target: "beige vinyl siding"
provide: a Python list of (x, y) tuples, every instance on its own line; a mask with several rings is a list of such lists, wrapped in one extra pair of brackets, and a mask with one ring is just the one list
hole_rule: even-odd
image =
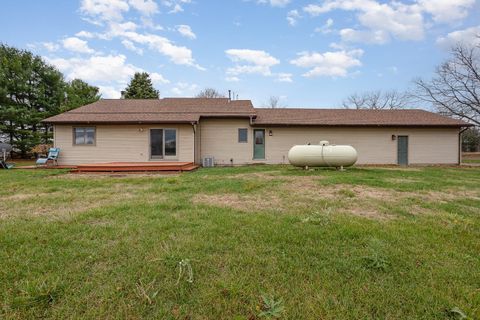
[[(324, 128), (290, 127), (288, 128), (266, 128), (266, 163), (282, 163), (288, 160), (287, 155), (289, 150), (293, 145), (310, 143), (317, 144), (322, 140), (326, 140), (333, 144), (344, 144), (351, 145), (358, 151), (358, 164), (397, 164), (397, 140), (392, 140), (392, 135), (405, 135), (409, 137), (409, 164), (453, 164), (458, 163), (458, 129), (442, 129), (414, 128), (410, 129), (398, 128)], [(273, 136), (268, 135), (268, 130), (272, 130)]]
[[(95, 145), (73, 145), (73, 127), (81, 127), (82, 125), (55, 125), (54, 143), (56, 147), (60, 148), (59, 164), (66, 165), (73, 165), (85, 163), (106, 162), (145, 162), (150, 161), (149, 133), (149, 129), (154, 128), (172, 128), (177, 129), (177, 157), (173, 159), (166, 159), (162, 161), (177, 161), (194, 162), (194, 137), (193, 130), (191, 125), (180, 125), (161, 124), (157, 125), (96, 125), (96, 137)], [(89, 127), (93, 125), (83, 125)]]
[[(253, 151), (253, 146), (252, 142), (253, 138), (253, 131), (249, 123), (249, 119), (201, 119), (200, 123), (201, 139), (201, 158), (212, 156), (215, 158), (215, 163), (219, 165), (227, 165), (231, 164), (230, 159), (233, 159), (233, 165), (252, 163)], [(248, 143), (238, 143), (238, 128), (248, 128)]]
[[(297, 126), (287, 127), (265, 127), (265, 147), (266, 159), (261, 161), (253, 161), (253, 128), (249, 126), (249, 121), (245, 119), (202, 119), (201, 124), (201, 157), (214, 156), (217, 165), (229, 165), (232, 158), (234, 164), (242, 164), (263, 162), (273, 164), (288, 163), (287, 155), (290, 148), (297, 144), (318, 143), (322, 140), (328, 140), (332, 144), (345, 144), (352, 145), (358, 152), (358, 164), (397, 164), (397, 140), (392, 140), (392, 135), (409, 135), (409, 164), (458, 164), (458, 129), (442, 128), (394, 128), (382, 127), (378, 128), (304, 127)], [(238, 128), (248, 128), (248, 143), (238, 143)], [(268, 136), (271, 129), (273, 136)]]

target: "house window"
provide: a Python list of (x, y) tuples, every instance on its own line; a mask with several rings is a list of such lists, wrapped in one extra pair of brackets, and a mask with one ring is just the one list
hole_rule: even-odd
[(172, 129), (165, 129), (165, 143), (164, 141), (165, 149), (165, 156), (176, 156), (176, 141), (177, 143), (176, 134), (176, 130)]
[(95, 127), (76, 127), (72, 130), (74, 130), (74, 144), (77, 145), (95, 145), (96, 134)]
[(239, 128), (238, 131), (238, 142), (241, 143), (247, 143), (248, 141), (248, 129), (244, 128)]
[(177, 129), (150, 129), (150, 155), (152, 160), (170, 158), (175, 158), (177, 155)]

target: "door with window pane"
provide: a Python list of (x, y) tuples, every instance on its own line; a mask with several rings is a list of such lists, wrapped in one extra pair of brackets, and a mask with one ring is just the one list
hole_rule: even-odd
[(152, 160), (171, 159), (176, 158), (177, 154), (177, 129), (150, 129), (150, 157)]
[(407, 166), (408, 164), (408, 136), (398, 136), (397, 139), (398, 140), (397, 145), (397, 150), (398, 164), (402, 166)]
[(255, 129), (254, 132), (254, 148), (253, 159), (265, 159), (265, 130), (263, 129)]
[(150, 132), (150, 141), (151, 155), (151, 159), (163, 159), (163, 129), (151, 129)]

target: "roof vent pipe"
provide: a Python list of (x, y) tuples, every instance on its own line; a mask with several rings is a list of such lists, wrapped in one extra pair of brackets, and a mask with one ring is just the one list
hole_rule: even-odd
[(231, 91), (229, 88), (228, 93), (229, 100), (231, 100)]

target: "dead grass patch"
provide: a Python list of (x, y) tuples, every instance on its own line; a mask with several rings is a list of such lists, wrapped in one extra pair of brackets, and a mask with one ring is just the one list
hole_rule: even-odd
[(401, 192), (389, 189), (375, 188), (366, 186), (341, 184), (329, 185), (322, 185), (318, 183), (319, 179), (317, 177), (307, 176), (302, 177), (297, 177), (283, 184), (281, 188), (290, 194), (293, 194), (300, 197), (313, 197), (323, 199), (350, 198), (368, 198), (382, 200), (392, 200), (407, 196), (413, 195), (413, 193), (405, 192)]
[(347, 209), (346, 213), (357, 216), (370, 219), (386, 221), (387, 220), (391, 220), (396, 218), (396, 216), (389, 214), (384, 213), (380, 211), (376, 208), (375, 207), (363, 204), (364, 205), (358, 205), (352, 206)]
[(469, 199), (480, 200), (480, 192), (472, 190), (452, 189), (448, 189), (440, 192), (438, 191), (431, 191), (420, 195), (420, 197), (429, 201), (440, 201), (445, 202), (453, 200), (464, 199)]
[(278, 195), (271, 193), (264, 194), (260, 195), (224, 194), (197, 194), (192, 199), (193, 203), (210, 205), (231, 208), (243, 211), (252, 211), (272, 209), (279, 210), (284, 210), (284, 207), (282, 203), (282, 199)]
[(370, 166), (366, 165), (364, 166), (357, 166), (360, 168), (377, 168), (383, 170), (405, 171), (414, 171), (414, 172), (418, 171), (422, 171), (422, 168), (418, 167), (392, 167), (377, 165), (379, 166), (372, 165)]
[(23, 193), (17, 194), (7, 197), (7, 201), (0, 201), (0, 219), (5, 219), (11, 217), (44, 217), (56, 219), (69, 217), (73, 215), (93, 209), (110, 205), (131, 201), (139, 197), (145, 197), (145, 202), (149, 202), (150, 198), (154, 201), (160, 201), (166, 198), (165, 195), (153, 194), (148, 194), (146, 198), (144, 192), (151, 185), (147, 184), (142, 186), (118, 183), (107, 187), (104, 186), (85, 190), (69, 189), (48, 193), (35, 193), (29, 194)]
[(227, 178), (245, 179), (249, 180), (253, 179), (268, 180), (268, 181), (273, 180), (283, 179), (286, 177), (284, 176), (278, 175), (282, 172), (278, 170), (274, 170), (276, 171), (265, 171), (261, 172), (243, 173), (235, 174), (224, 176)]
[(146, 178), (164, 178), (181, 175), (177, 172), (124, 172), (120, 173), (102, 172), (96, 173), (67, 173), (59, 175), (54, 176), (51, 178), (58, 179), (86, 179), (84, 180), (99, 179), (114, 178), (123, 179)]
[(420, 179), (412, 178), (387, 178), (389, 179), (385, 179), (389, 182), (402, 184), (407, 183), (417, 183), (421, 181)]

